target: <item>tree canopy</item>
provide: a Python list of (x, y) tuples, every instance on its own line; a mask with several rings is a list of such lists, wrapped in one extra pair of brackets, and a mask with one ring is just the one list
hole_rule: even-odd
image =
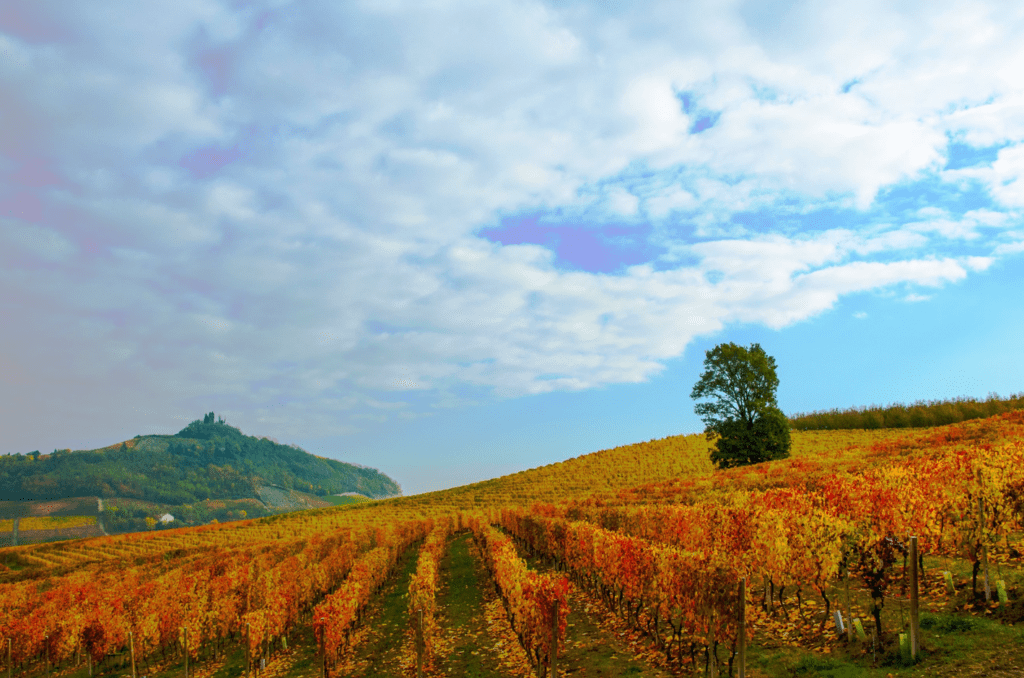
[(703, 371), (691, 394), (692, 399), (709, 399), (695, 405), (695, 411), (705, 423), (708, 439), (717, 441), (711, 460), (720, 468), (724, 468), (788, 457), (790, 445), (789, 419), (777, 408), (776, 392), (779, 382), (776, 372), (776, 362), (756, 343), (747, 348), (731, 343), (718, 345), (706, 353)]

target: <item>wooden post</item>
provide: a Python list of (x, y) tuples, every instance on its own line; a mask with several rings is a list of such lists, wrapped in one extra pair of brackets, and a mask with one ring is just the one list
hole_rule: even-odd
[[(91, 653), (87, 653), (87, 658), (88, 672), (89, 678), (93, 678), (93, 673), (92, 660)], [(7, 678), (11, 678), (10, 676)]]
[(322, 661), (322, 678), (328, 678), (328, 673), (325, 638), (326, 634), (326, 621), (321, 627), (320, 650)]
[(558, 640), (559, 616), (559, 602), (556, 598), (553, 605), (553, 617), (551, 633), (551, 647), (549, 659), (550, 669), (550, 678), (557, 678), (557, 662)]
[(48, 640), (50, 636), (46, 635), (44, 637), (44, 646), (45, 654), (46, 672), (47, 678), (49, 678), (50, 674), (49, 644)]
[(709, 625), (708, 652), (709, 660), (708, 664), (709, 668), (708, 674), (709, 678), (717, 678), (718, 676), (716, 644), (716, 636), (714, 628), (714, 608), (712, 607), (709, 614)]
[[(979, 540), (981, 543), (981, 556), (984, 575), (985, 597), (986, 602), (991, 602), (991, 593), (987, 552), (987, 545), (984, 544), (984, 531), (983, 527), (984, 523), (983, 504), (982, 498), (978, 497), (977, 503), (978, 507), (978, 518)], [(979, 472), (979, 481), (980, 479), (980, 470)]]
[(186, 626), (183, 630), (184, 638), (184, 647), (185, 655), (184, 660), (185, 678), (189, 678), (189, 654), (188, 631)]
[(983, 500), (980, 494), (983, 486), (982, 471), (979, 467), (977, 471), (977, 475), (979, 491), (978, 504), (978, 521), (979, 539), (981, 542), (981, 555), (984, 574), (985, 594), (986, 603), (991, 602), (991, 593), (987, 552), (987, 545), (984, 544), (984, 523)]
[(916, 660), (919, 652), (920, 641), (919, 634), (919, 599), (918, 554), (918, 536), (912, 536), (910, 542), (910, 576), (911, 580), (910, 595), (910, 644), (911, 658)]
[(249, 678), (251, 670), (250, 634), (250, 624), (246, 623), (245, 640), (246, 671), (246, 678)]
[(12, 639), (8, 637), (7, 642), (7, 656), (8, 674), (8, 678), (12, 678), (13, 669), (12, 658)]
[(746, 678), (745, 668), (746, 656), (746, 617), (745, 613), (746, 585), (746, 578), (742, 577), (739, 582), (738, 632), (738, 674), (739, 678)]
[(853, 618), (851, 608), (849, 584), (849, 565), (847, 564), (844, 568), (845, 599), (846, 615), (847, 622), (846, 627), (848, 644), (853, 642), (853, 631), (851, 622)]
[(987, 553), (987, 545), (983, 544), (982, 547), (982, 554), (984, 574), (985, 598), (986, 602), (991, 602), (992, 599), (989, 570), (989, 565)]
[(129, 631), (129, 645), (131, 660), (132, 674), (132, 678), (137, 678), (134, 646), (133, 637), (133, 633)]
[(423, 623), (422, 610), (421, 608), (417, 610), (416, 649), (417, 655), (417, 678), (422, 678), (422, 663), (424, 647), (423, 630)]

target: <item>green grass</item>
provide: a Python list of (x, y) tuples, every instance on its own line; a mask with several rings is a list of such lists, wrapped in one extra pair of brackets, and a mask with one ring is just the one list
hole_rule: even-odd
[(454, 642), (447, 656), (440, 659), (439, 668), (441, 674), (471, 678), (499, 678), (506, 675), (501, 669), (500, 650), (488, 632), (484, 611), (485, 604), (495, 599), (496, 593), (484, 566), (471, 552), (471, 536), (468, 532), (455, 536), (438, 565), (442, 586), (438, 594), (438, 609), (444, 611), (438, 622), (445, 636)]
[[(225, 647), (226, 652), (213, 657), (212, 648), (207, 648), (202, 652), (200, 661), (190, 661), (189, 672), (201, 672), (211, 678), (236, 678), (245, 673), (245, 655), (241, 645), (228, 643)], [(181, 678), (184, 674), (183, 656), (168, 652), (167, 659), (163, 660), (160, 652), (155, 652), (148, 663), (140, 657), (136, 665), (138, 675), (148, 677)], [(93, 678), (123, 678), (131, 675), (131, 662), (127, 652), (122, 651), (108, 656), (104, 661), (93, 666)], [(83, 654), (80, 665), (69, 662), (57, 667), (52, 667), (50, 674), (51, 678), (88, 678), (89, 672), (87, 661)], [(44, 662), (40, 660), (31, 665), (27, 671), (13, 675), (34, 678), (45, 678), (47, 674)], [(6, 676), (7, 672), (3, 670), (1, 675)]]
[(812, 655), (802, 655), (793, 666), (793, 673), (800, 676), (807, 675), (819, 676), (831, 678), (844, 678), (862, 675), (864, 669), (856, 664), (830, 657), (823, 658)]
[(967, 673), (971, 675), (1020, 675), (1024, 667), (1024, 629), (1003, 624), (991, 619), (947, 613), (923, 613), (920, 618), (922, 650), (916, 663), (901, 655), (895, 641), (872, 654), (871, 643), (836, 646), (832, 655), (824, 655), (796, 648), (766, 649), (755, 642), (748, 651), (750, 675), (777, 678), (793, 676), (810, 676), (826, 678), (850, 678), (857, 677), (884, 678), (890, 674), (894, 676), (951, 678)]
[(369, 627), (365, 640), (355, 648), (355, 663), (358, 668), (356, 674), (384, 678), (404, 678), (398, 663), (401, 655), (404, 634), (408, 624), (407, 599), (410, 580), (415, 571), (417, 563), (418, 544), (403, 553), (396, 567), (396, 574), (382, 588), (367, 607), (363, 624)]

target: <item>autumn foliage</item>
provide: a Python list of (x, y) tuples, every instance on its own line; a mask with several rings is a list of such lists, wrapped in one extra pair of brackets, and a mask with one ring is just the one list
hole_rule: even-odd
[[(882, 626), (881, 613), (901, 576), (909, 536), (918, 536), (921, 553), (962, 557), (979, 568), (986, 552), (1009, 549), (1024, 516), (1024, 412), (1015, 411), (943, 428), (894, 431), (819, 431), (794, 433), (791, 459), (713, 473), (704, 439), (697, 437), (628, 447), (497, 480), (477, 489), (197, 528), (9, 549), (25, 569), (0, 573), (0, 639), (11, 639), (15, 664), (48, 655), (53, 663), (66, 662), (80, 647), (97, 662), (125, 648), (131, 632), (140, 662), (179, 649), (182, 629), (188, 629), (191, 653), (247, 639), (254, 658), (280, 637), (310, 623), (330, 660), (342, 654), (371, 597), (391, 575), (401, 554), (419, 545), (417, 568), (408, 595), (409, 624), (422, 608), (427, 662), (436, 661), (438, 565), (451, 534), (465, 526), (471, 528), (517, 634), (539, 672), (552, 654), (551, 626), (563, 648), (569, 586), (588, 587), (631, 624), (648, 632), (665, 654), (686, 663), (722, 650), (727, 657), (736, 643), (737, 581), (747, 580), (748, 634), (763, 640), (777, 630), (770, 621), (788, 590), (804, 601), (817, 597), (815, 623), (822, 627), (837, 603), (832, 592), (846, 568), (855, 586), (873, 596), (876, 629)], [(530, 571), (517, 548), (548, 559), (564, 576)], [(705, 457), (643, 460), (644, 448), (668, 455), (701, 454)], [(466, 508), (466, 502), (484, 505), (485, 510)]]
[(568, 609), (567, 598), (570, 584), (567, 578), (530, 571), (517, 553), (515, 547), (509, 538), (478, 517), (472, 517), (469, 522), (489, 570), (505, 603), (513, 628), (541, 678), (545, 675), (552, 653), (557, 650), (552, 641), (552, 629), (557, 623), (557, 648), (564, 648)]
[(428, 670), (433, 668), (435, 657), (435, 646), (439, 631), (436, 616), (436, 596), (439, 583), (439, 562), (446, 548), (448, 539), (456, 528), (456, 523), (451, 516), (442, 516), (427, 537), (420, 549), (416, 570), (410, 582), (408, 598), (408, 615), (410, 631), (414, 638), (421, 632), (424, 665)]

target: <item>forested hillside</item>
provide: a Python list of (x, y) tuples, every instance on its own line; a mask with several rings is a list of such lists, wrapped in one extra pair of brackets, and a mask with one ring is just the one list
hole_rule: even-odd
[(0, 456), (0, 499), (17, 500), (55, 499), (78, 496), (127, 497), (168, 505), (190, 504), (210, 499), (260, 499), (260, 487), (271, 485), (321, 496), (350, 492), (380, 498), (402, 494), (398, 484), (380, 471), (313, 455), (299, 448), (245, 435), (212, 414), (193, 422), (175, 435), (146, 435), (100, 449), (84, 451), (56, 450), (51, 454), (30, 453)]

